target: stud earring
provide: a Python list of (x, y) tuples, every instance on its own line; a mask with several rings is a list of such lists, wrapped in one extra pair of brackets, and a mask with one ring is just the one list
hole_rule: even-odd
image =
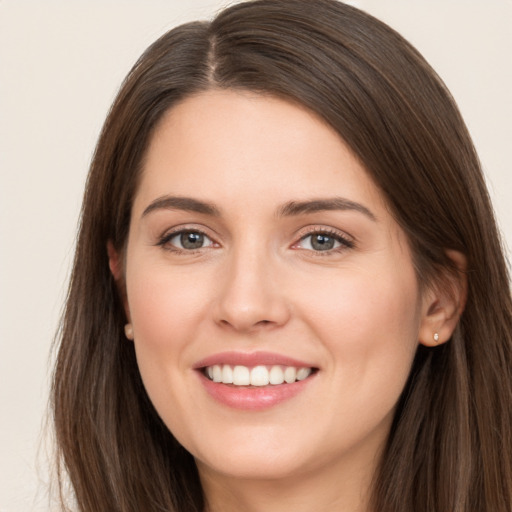
[(439, 335), (436, 331), (433, 336), (434, 342), (437, 344), (439, 341)]
[(125, 323), (124, 329), (126, 338), (130, 340), (133, 340), (134, 338), (133, 328), (131, 323), (127, 323), (126, 325)]

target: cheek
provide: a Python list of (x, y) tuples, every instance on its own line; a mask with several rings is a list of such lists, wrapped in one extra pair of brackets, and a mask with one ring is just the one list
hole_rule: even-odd
[(132, 267), (127, 269), (127, 289), (129, 308), (135, 336), (134, 342), (138, 367), (148, 395), (163, 421), (178, 438), (186, 438), (187, 425), (197, 420), (195, 410), (190, 408), (189, 404), (194, 403), (189, 379), (196, 376), (190, 370), (190, 364), (194, 359), (193, 353), (194, 341), (203, 328), (204, 310), (206, 302), (206, 294), (190, 275), (186, 276), (182, 273), (169, 271), (164, 265), (137, 265), (135, 261)]
[(419, 297), (416, 279), (413, 271), (391, 272), (385, 273), (355, 272), (330, 281), (320, 288), (327, 291), (315, 294), (304, 300), (303, 309), (309, 317), (309, 325), (317, 339), (321, 339), (330, 353), (330, 364), (335, 368), (336, 380), (332, 385), (342, 387), (350, 395), (361, 397), (361, 394), (386, 396), (386, 402), (389, 406), (399, 395), (408, 376), (417, 345), (420, 317)]
[(415, 278), (404, 280), (373, 276), (369, 279), (360, 277), (356, 279), (345, 279), (343, 287), (338, 287), (329, 300), (316, 301), (313, 313), (316, 317), (314, 324), (318, 330), (316, 336), (322, 339), (330, 354), (329, 374), (332, 378), (329, 383), (329, 394), (336, 398), (332, 406), (329, 422), (332, 432), (343, 428), (349, 440), (364, 438), (374, 432), (384, 438), (389, 430), (395, 408), (409, 375), (416, 348), (419, 319), (417, 312), (417, 293)]
[(188, 391), (182, 377), (190, 372), (191, 352), (194, 346), (194, 341), (203, 328), (205, 303), (207, 303), (206, 294), (192, 275), (186, 275), (182, 272), (171, 272), (168, 266), (158, 264), (152, 265), (148, 263), (138, 264), (134, 257), (132, 265), (127, 267), (127, 286), (128, 304), (135, 337), (134, 342), (139, 370), (148, 393), (156, 408), (166, 422), (166, 412), (169, 408), (169, 400), (176, 402), (175, 406), (179, 406), (179, 402), (186, 397)]
[(347, 341), (358, 339), (359, 344), (363, 337), (369, 345), (374, 344), (375, 336), (364, 337), (362, 333), (374, 332), (377, 337), (385, 339), (392, 335), (400, 339), (417, 332), (419, 325), (419, 294), (414, 272), (390, 272), (374, 273), (367, 271), (351, 271), (340, 272), (338, 276), (327, 276), (323, 282), (316, 279), (314, 283), (307, 283), (305, 288), (314, 289), (316, 293), (302, 294), (302, 309), (309, 311), (310, 317), (315, 319), (314, 324), (322, 327), (325, 333), (335, 333), (342, 338), (346, 336)]
[(129, 310), (136, 337), (155, 351), (166, 353), (170, 347), (177, 349), (182, 345), (184, 346), (193, 338), (194, 334), (200, 327), (203, 310), (207, 301), (205, 290), (199, 284), (192, 274), (184, 276), (163, 267), (156, 265), (136, 268), (128, 273), (127, 288)]

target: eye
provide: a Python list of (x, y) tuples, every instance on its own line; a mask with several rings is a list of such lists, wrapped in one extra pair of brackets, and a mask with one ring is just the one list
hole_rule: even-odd
[(320, 232), (311, 233), (301, 238), (299, 242), (294, 246), (297, 248), (319, 252), (335, 251), (341, 248), (351, 248), (354, 244), (339, 234), (318, 231)]
[(171, 233), (165, 236), (160, 240), (159, 245), (166, 246), (172, 250), (191, 251), (201, 249), (201, 248), (213, 246), (214, 242), (206, 235), (200, 231), (194, 230), (183, 230), (181, 231)]

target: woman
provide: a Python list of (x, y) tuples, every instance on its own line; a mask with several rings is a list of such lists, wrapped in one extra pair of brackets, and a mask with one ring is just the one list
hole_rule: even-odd
[(61, 462), (71, 481), (80, 511), (346, 510), (351, 511), (508, 511), (512, 502), (511, 369), (511, 307), (507, 271), (481, 171), (468, 132), (446, 88), (421, 56), (393, 30), (361, 11), (331, 0), (263, 0), (233, 5), (209, 23), (192, 23), (174, 29), (151, 46), (129, 74), (106, 121), (90, 171), (54, 382), (55, 422)]

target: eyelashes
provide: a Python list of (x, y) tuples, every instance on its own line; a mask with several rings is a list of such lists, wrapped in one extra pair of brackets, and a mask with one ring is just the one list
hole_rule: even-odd
[(206, 234), (201, 231), (188, 229), (189, 230), (183, 230), (171, 233), (163, 237), (158, 243), (158, 245), (165, 246), (169, 245), (172, 248), (182, 251), (192, 251), (215, 245), (213, 241)]
[(351, 249), (355, 247), (354, 241), (346, 236), (336, 231), (321, 229), (315, 229), (300, 237), (298, 242), (293, 245), (292, 248), (312, 251), (316, 253), (336, 253), (346, 249)]
[(161, 237), (157, 244), (167, 250), (177, 253), (194, 253), (202, 249), (209, 247), (220, 247), (207, 235), (203, 231), (196, 229), (181, 229), (168, 233)]
[[(307, 251), (318, 256), (325, 256), (333, 254), (337, 254), (345, 250), (354, 248), (355, 244), (354, 240), (341, 232), (336, 230), (317, 227), (313, 227), (301, 231), (298, 236), (300, 237), (297, 242), (293, 243), (290, 247), (295, 250)], [(164, 249), (176, 254), (195, 254), (205, 249), (212, 248), (219, 248), (220, 244), (215, 241), (202, 230), (195, 228), (186, 228), (182, 229), (177, 229), (163, 235), (156, 244)]]

